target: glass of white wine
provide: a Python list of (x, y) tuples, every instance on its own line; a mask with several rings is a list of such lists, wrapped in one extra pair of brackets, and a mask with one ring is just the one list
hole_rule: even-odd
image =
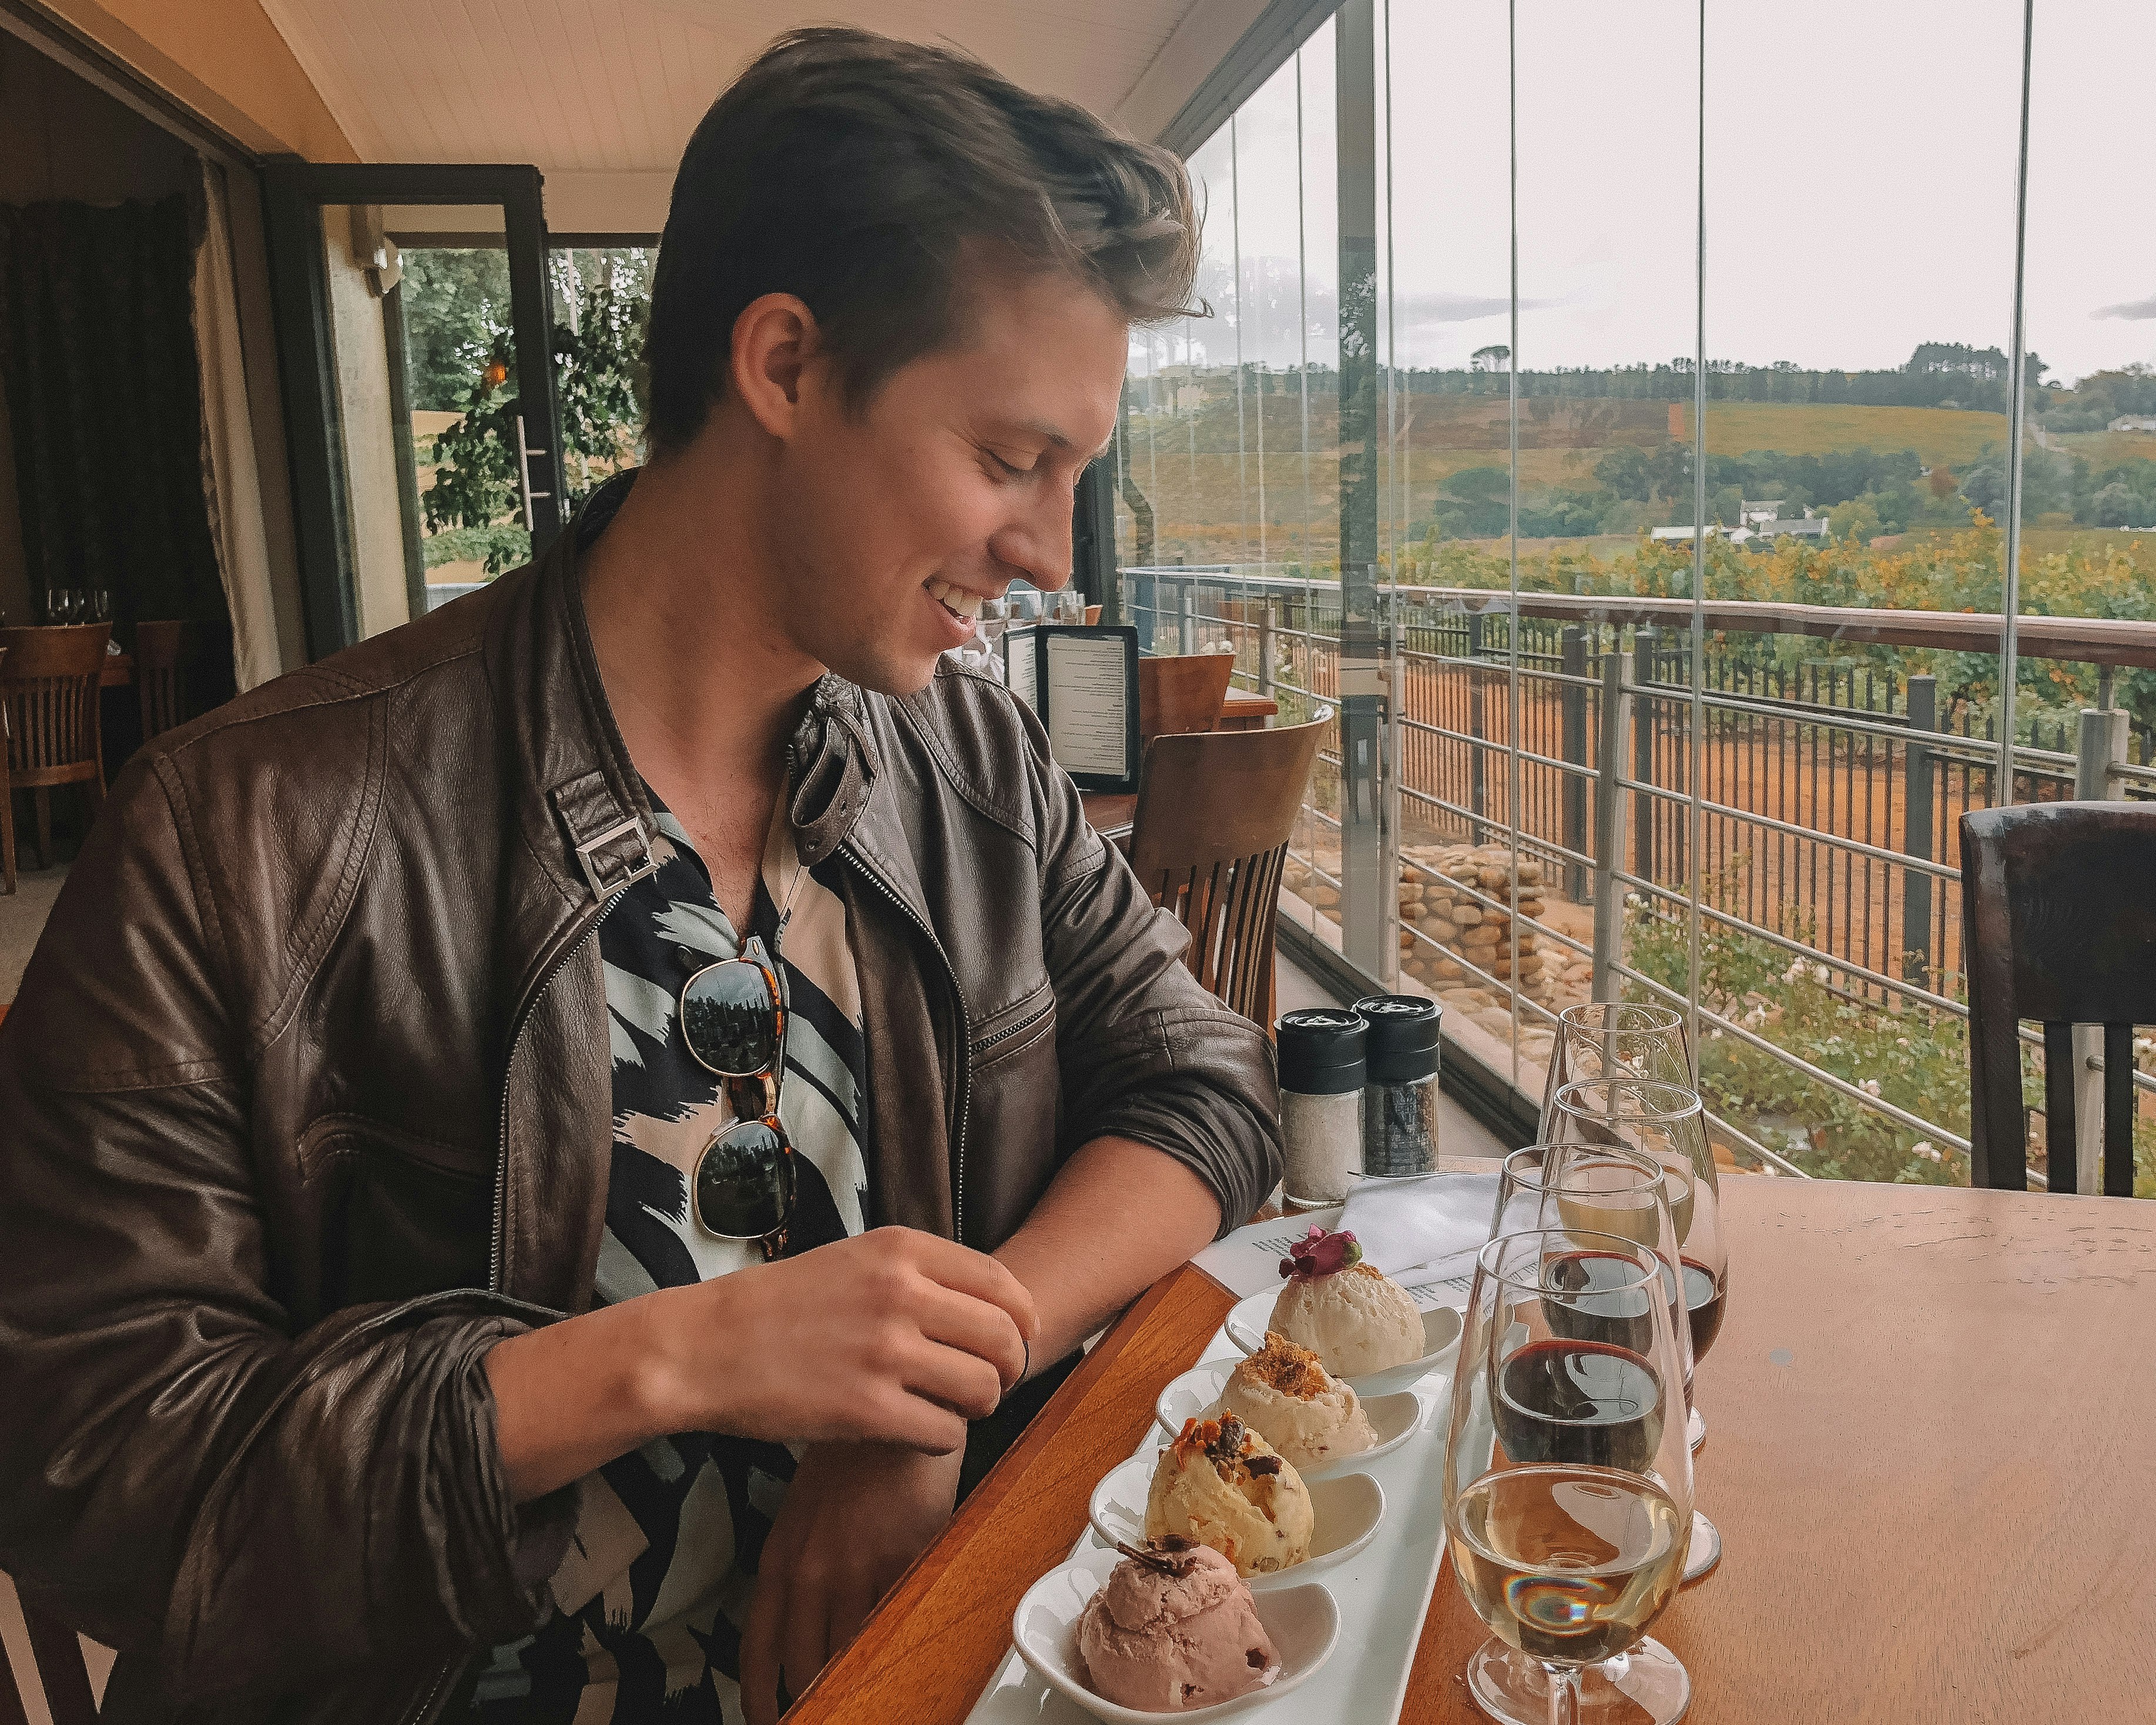
[(1602, 1720), (1668, 1725), (1685, 1713), (1691, 1686), (1681, 1661), (1645, 1633), (1675, 1595), (1683, 1575), (1693, 1484), (1681, 1410), (1683, 1363), (1661, 1260), (1653, 1248), (1621, 1236), (1562, 1226), (1508, 1233), (1491, 1240), (1479, 1253), (1452, 1396), (1443, 1500), (1450, 1555), (1465, 1596), (1493, 1634), (1471, 1659), (1465, 1676), (1478, 1706), (1506, 1725), (1589, 1725)]
[(1552, 1103), (1566, 1084), (1602, 1079), (1636, 1078), (1692, 1086), (1694, 1076), (1681, 1016), (1675, 1009), (1651, 1003), (1594, 1003), (1578, 1004), (1561, 1011), (1550, 1056), (1541, 1117), (1541, 1136), (1548, 1138)]

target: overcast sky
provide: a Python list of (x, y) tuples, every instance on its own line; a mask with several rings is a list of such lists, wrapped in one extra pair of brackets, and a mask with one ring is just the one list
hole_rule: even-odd
[[(2008, 0), (1707, 0), (1707, 334), (1713, 357), (1848, 369), (1898, 365), (1923, 340), (2008, 345), (2022, 7)], [(1519, 0), (1518, 76), (1521, 362), (1530, 368), (1658, 361), (1694, 351), (1699, 8), (1689, 0)], [(2036, 0), (2027, 259), (2027, 338), (2060, 380), (2156, 357), (2156, 114), (2147, 93), (2156, 57), (2156, 4), (2150, 0)], [(1508, 334), (1507, 11), (1501, 0), (1389, 0), (1394, 319), (1400, 360), (1412, 365), (1453, 364)], [(1301, 349), (1298, 311), (1309, 313), (1312, 357), (1336, 358), (1332, 44), (1328, 26), (1255, 97), (1192, 162), (1208, 199), (1206, 290), (1219, 295), (1233, 280), (1236, 238), (1243, 259), (1245, 357), (1291, 364)], [(1192, 325), (1202, 359), (1232, 359), (1235, 331)], [(1171, 331), (1157, 352), (1180, 359), (1183, 336)], [(1299, 71), (1302, 199), (1296, 198)], [(1296, 294), (1298, 228), (1307, 274)]]

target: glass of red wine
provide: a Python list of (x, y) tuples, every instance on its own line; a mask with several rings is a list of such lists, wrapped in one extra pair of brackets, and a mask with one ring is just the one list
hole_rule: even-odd
[(1677, 1657), (1646, 1633), (1676, 1594), (1682, 1576), (1692, 1507), (1691, 1462), (1680, 1413), (1684, 1360), (1663, 1260), (1652, 1247), (1620, 1235), (1567, 1226), (1501, 1234), (1482, 1247), (1471, 1291), (1451, 1402), (1443, 1498), (1449, 1552), (1464, 1595), (1493, 1634), (1469, 1661), (1466, 1679), (1479, 1707), (1505, 1725), (1581, 1725), (1604, 1719), (1670, 1725), (1688, 1706), (1690, 1680)]
[(1639, 1078), (1692, 1086), (1693, 1074), (1681, 1014), (1673, 1008), (1650, 1003), (1583, 1003), (1562, 1010), (1551, 1052), (1541, 1115), (1542, 1137), (1548, 1139), (1553, 1101), (1566, 1084), (1601, 1079)]
[[(1555, 1142), (1626, 1151), (1646, 1156), (1661, 1167), (1675, 1230), (1693, 1368), (1710, 1351), (1725, 1315), (1728, 1266), (1726, 1239), (1719, 1213), (1718, 1181), (1698, 1093), (1683, 1086), (1648, 1080), (1606, 1079), (1568, 1085), (1553, 1099), (1547, 1135)], [(1712, 1522), (1698, 1516), (1686, 1578), (1697, 1581), (1719, 1563), (1722, 1543)], [(1694, 1451), (1705, 1441), (1706, 1425), (1691, 1394), (1688, 1378), (1686, 1430)]]

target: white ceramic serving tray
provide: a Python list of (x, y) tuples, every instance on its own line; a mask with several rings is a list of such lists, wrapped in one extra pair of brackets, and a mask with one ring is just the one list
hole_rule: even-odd
[[(1327, 1663), (1299, 1689), (1237, 1714), (1236, 1725), (1391, 1725), (1399, 1718), (1410, 1667), (1444, 1550), (1440, 1465), (1446, 1435), (1451, 1365), (1421, 1378), (1413, 1392), (1425, 1404), (1425, 1416), (1407, 1443), (1367, 1466), (1384, 1491), (1387, 1512), (1370, 1543), (1352, 1558), (1311, 1578), (1332, 1594), (1342, 1617), (1338, 1642)], [(1054, 1691), (1012, 1650), (968, 1718), (968, 1725), (1093, 1725), (1092, 1716), (1068, 1697)], [(1465, 1279), (1417, 1291), (1419, 1305), (1445, 1300), (1464, 1308), (1469, 1282)], [(1216, 1332), (1200, 1360), (1235, 1363), (1243, 1357), (1222, 1332)], [(1160, 1445), (1158, 1426), (1149, 1429), (1134, 1454), (1151, 1456)], [(1101, 1551), (1104, 1547), (1090, 1528), (1074, 1551)]]

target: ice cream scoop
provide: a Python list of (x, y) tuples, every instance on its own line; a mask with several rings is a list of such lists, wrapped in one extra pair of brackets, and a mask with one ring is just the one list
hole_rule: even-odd
[(1214, 1705), (1269, 1685), (1280, 1675), (1281, 1657), (1257, 1615), (1249, 1588), (1224, 1556), (1202, 1545), (1170, 1538), (1141, 1549), (1123, 1546), (1126, 1557), (1085, 1609), (1077, 1626), (1077, 1642), (1089, 1681), (1096, 1692), (1117, 1705), (1145, 1712), (1176, 1712)]
[(1296, 1471), (1236, 1416), (1186, 1421), (1183, 1430), (1161, 1453), (1148, 1492), (1144, 1529), (1149, 1541), (1178, 1536), (1219, 1551), (1243, 1576), (1277, 1572), (1304, 1560), (1308, 1555), (1315, 1522), (1308, 1491)]
[(1286, 1281), (1275, 1304), (1267, 1328), (1317, 1353), (1327, 1368), (1338, 1378), (1358, 1377), (1408, 1363), (1424, 1356), (1425, 1335), (1422, 1316), (1407, 1291), (1361, 1259), (1360, 1249), (1352, 1233), (1328, 1234), (1314, 1226), (1280, 1266)]
[(1321, 1467), (1373, 1447), (1377, 1439), (1356, 1392), (1328, 1373), (1317, 1353), (1270, 1331), (1262, 1350), (1240, 1362), (1226, 1382), (1213, 1414), (1232, 1414), (1263, 1437), (1282, 1458), (1300, 1470)]

